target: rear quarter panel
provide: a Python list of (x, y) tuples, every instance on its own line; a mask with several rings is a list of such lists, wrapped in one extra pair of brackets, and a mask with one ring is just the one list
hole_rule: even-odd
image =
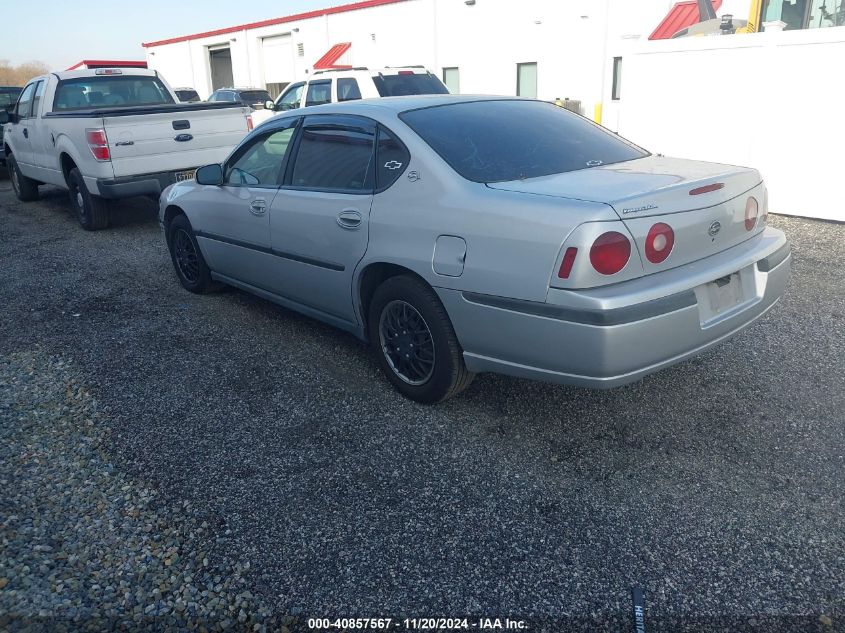
[[(398, 119), (387, 124), (408, 146), (412, 158), (406, 170), (389, 189), (375, 195), (369, 222), (370, 239), (368, 249), (358, 269), (358, 275), (368, 265), (379, 262), (396, 264), (415, 271), (432, 286), (535, 301), (544, 301), (560, 249), (568, 234), (580, 224), (589, 221), (619, 221), (610, 205), (497, 190), (463, 179)], [(457, 236), (467, 242), (463, 274), (456, 277), (437, 274), (432, 265), (435, 243), (439, 236)], [(418, 179), (408, 178), (413, 172)]]

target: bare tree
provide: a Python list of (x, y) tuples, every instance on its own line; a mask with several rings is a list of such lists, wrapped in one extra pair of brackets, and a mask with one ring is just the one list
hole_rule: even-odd
[(49, 67), (41, 61), (33, 61), (27, 62), (14, 66), (7, 60), (0, 60), (0, 85), (13, 86), (22, 86), (33, 77), (49, 72)]

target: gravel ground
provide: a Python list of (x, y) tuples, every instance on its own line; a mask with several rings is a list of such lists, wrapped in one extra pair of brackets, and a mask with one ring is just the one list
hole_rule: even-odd
[[(155, 542), (196, 566), (195, 552), (211, 552), (228, 601), (249, 590), (248, 616), (299, 627), (282, 616), (476, 616), (532, 618), (532, 631), (631, 627), (630, 587), (645, 589), (647, 630), (845, 630), (845, 361), (845, 226), (773, 216), (794, 242), (794, 276), (784, 300), (754, 327), (709, 353), (624, 388), (601, 392), (481, 375), (463, 396), (433, 408), (404, 401), (383, 379), (362, 345), (341, 332), (235, 290), (199, 297), (184, 292), (175, 279), (151, 205), (141, 201), (120, 204), (117, 225), (102, 233), (83, 233), (68, 214), (64, 194), (45, 188), (41, 203), (19, 204), (0, 178), (0, 353), (4, 370), (4, 427), (3, 502), (19, 519), (3, 522), (4, 569), (18, 570), (0, 592), (0, 605), (8, 616), (59, 615), (63, 605), (50, 586), (50, 573), (61, 579), (65, 564), (39, 568), (37, 516), (62, 516), (61, 507), (75, 508), (58, 530), (74, 531), (75, 545), (110, 578), (104, 585), (79, 569), (77, 589), (67, 594), (81, 603), (80, 618), (109, 618), (108, 599), (90, 593), (91, 584), (115, 587), (114, 618), (130, 617), (117, 573), (145, 596), (169, 573), (154, 556), (144, 578), (135, 557)], [(98, 402), (94, 427), (55, 428), (73, 414), (53, 411), (45, 429), (35, 412), (69, 375)], [(99, 524), (77, 524), (86, 502), (77, 498), (101, 492), (115, 501)], [(16, 464), (29, 445), (49, 453), (57, 472)], [(58, 458), (64, 445), (98, 454), (89, 474), (73, 474), (76, 452)], [(130, 487), (129, 501), (111, 493), (116, 477)], [(67, 477), (66, 494), (43, 495)], [(29, 366), (39, 389), (23, 390)], [(178, 580), (161, 597), (175, 602)], [(208, 586), (191, 571), (195, 588)], [(149, 523), (146, 542), (136, 536)], [(131, 505), (140, 517), (124, 516)]]

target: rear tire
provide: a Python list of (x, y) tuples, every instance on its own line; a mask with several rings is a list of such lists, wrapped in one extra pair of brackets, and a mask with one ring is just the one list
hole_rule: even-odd
[(167, 226), (167, 241), (174, 267), (181, 284), (187, 290), (193, 293), (202, 294), (216, 289), (218, 285), (211, 278), (211, 272), (202, 255), (189, 221), (185, 215), (180, 214), (173, 218)]
[(377, 288), (370, 303), (368, 318), (368, 334), (379, 364), (387, 377), (397, 390), (405, 396), (418, 402), (429, 404), (441, 402), (458, 394), (470, 385), (475, 375), (465, 367), (462, 351), (447, 313), (435, 293), (421, 280), (411, 276), (402, 275), (389, 278)]
[(85, 230), (92, 231), (105, 229), (109, 223), (109, 211), (107, 201), (90, 193), (78, 168), (72, 168), (69, 173), (68, 179), (70, 203), (80, 224)]
[(27, 202), (39, 200), (38, 182), (23, 175), (13, 155), (9, 155), (7, 159), (7, 168), (14, 192), (19, 200)]

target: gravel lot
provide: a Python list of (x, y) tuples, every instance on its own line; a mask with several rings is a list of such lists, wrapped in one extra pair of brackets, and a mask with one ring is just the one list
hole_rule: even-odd
[(601, 392), (481, 375), (463, 396), (432, 409), (403, 400), (382, 377), (364, 347), (348, 335), (235, 290), (199, 298), (180, 289), (149, 202), (122, 202), (114, 227), (92, 235), (76, 226), (62, 192), (44, 187), (41, 203), (18, 203), (0, 171), (0, 509), (0, 628), (112, 626), (302, 629), (305, 616), (415, 617), (461, 615), (533, 618), (531, 630), (632, 629), (630, 587), (646, 590), (646, 630), (845, 630), (845, 225), (773, 216), (771, 220), (793, 239), (794, 276), (785, 299), (756, 326), (716, 350), (627, 387)]

